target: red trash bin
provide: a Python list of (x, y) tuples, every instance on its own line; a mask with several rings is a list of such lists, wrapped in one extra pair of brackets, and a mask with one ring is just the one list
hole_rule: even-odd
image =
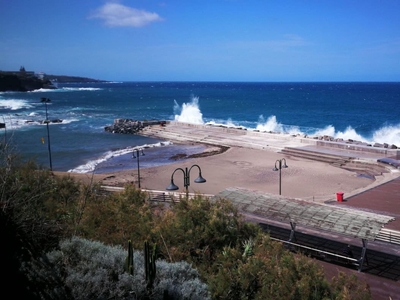
[(342, 192), (338, 192), (336, 193), (337, 197), (337, 200), (338, 202), (342, 202), (343, 201), (343, 197), (344, 193)]

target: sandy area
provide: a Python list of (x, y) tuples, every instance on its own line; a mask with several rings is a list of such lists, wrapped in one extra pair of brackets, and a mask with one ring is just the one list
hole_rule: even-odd
[[(189, 168), (196, 164), (200, 166), (203, 177), (208, 181), (200, 184), (194, 182), (198, 175), (198, 167), (193, 167), (190, 172), (190, 180), (189, 193), (195, 192), (203, 194), (215, 194), (229, 187), (242, 187), (277, 194), (279, 193), (280, 171), (272, 171), (276, 161), (285, 157), (288, 167), (281, 170), (281, 188), (283, 196), (306, 199), (319, 202), (336, 199), (336, 192), (344, 192), (344, 197), (352, 195), (380, 183), (384, 178), (372, 179), (360, 176), (356, 173), (332, 166), (326, 163), (293, 157), (286, 157), (282, 154), (266, 150), (259, 150), (237, 147), (232, 147), (220, 154), (215, 154), (215, 151), (211, 151), (212, 155), (178, 160), (173, 164), (140, 170), (141, 184), (142, 189), (165, 191), (170, 182), (172, 174), (176, 168)], [(92, 181), (111, 186), (123, 186), (127, 184), (134, 184), (138, 187), (137, 169), (106, 174), (68, 174), (88, 183)], [(174, 182), (184, 193), (184, 177), (183, 172), (178, 170), (174, 174)], [(55, 172), (59, 175), (64, 173)]]

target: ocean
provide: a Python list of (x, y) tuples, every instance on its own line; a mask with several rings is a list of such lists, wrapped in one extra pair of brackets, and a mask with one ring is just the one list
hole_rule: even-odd
[[(31, 92), (10, 92), (0, 93), (0, 123), (5, 123), (6, 128), (0, 129), (0, 141), (5, 140), (23, 160), (33, 160), (45, 167), (51, 166), (54, 171), (91, 172), (101, 173), (136, 167), (136, 161), (131, 157), (134, 149), (144, 148), (145, 155), (140, 160), (140, 168), (146, 168), (172, 162), (169, 158), (178, 152), (190, 154), (200, 150), (202, 146), (188, 146), (176, 145), (170, 142), (136, 135), (124, 135), (105, 132), (104, 127), (113, 123), (116, 118), (139, 120), (174, 120), (202, 124), (213, 123), (256, 130), (313, 135), (323, 135), (372, 143), (385, 143), (400, 146), (400, 83), (349, 83), (329, 82), (312, 83), (211, 82), (110, 82), (106, 83), (81, 83), (59, 84), (57, 90), (38, 90)], [(41, 102), (42, 97), (48, 99), (47, 110), (49, 120), (61, 119), (62, 123), (50, 123), (48, 134), (46, 125), (39, 122), (46, 119), (46, 104)], [(50, 140), (51, 161), (49, 155), (48, 136)]]

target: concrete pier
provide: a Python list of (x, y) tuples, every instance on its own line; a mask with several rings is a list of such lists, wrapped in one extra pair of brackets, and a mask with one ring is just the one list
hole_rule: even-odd
[(279, 152), (288, 147), (297, 148), (301, 148), (306, 151), (320, 152), (366, 159), (377, 161), (378, 159), (389, 158), (392, 160), (400, 160), (400, 149), (394, 149), (383, 147), (379, 147), (369, 146), (359, 142), (353, 141), (335, 141), (325, 140), (324, 137), (310, 137), (302, 135), (295, 135), (279, 133), (253, 131), (243, 129), (219, 126), (186, 123), (174, 121), (168, 121), (162, 126), (158, 125), (150, 125), (145, 127), (139, 134), (151, 137), (155, 137), (182, 143), (188, 143), (192, 142), (226, 146), (231, 147), (240, 147)]

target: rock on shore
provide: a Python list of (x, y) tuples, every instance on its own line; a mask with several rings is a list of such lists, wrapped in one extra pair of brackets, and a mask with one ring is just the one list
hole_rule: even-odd
[(145, 127), (149, 126), (156, 125), (164, 126), (167, 123), (164, 121), (155, 120), (151, 121), (141, 121), (130, 119), (115, 119), (113, 124), (109, 126), (104, 127), (105, 131), (113, 133), (130, 134), (136, 134), (140, 131)]

